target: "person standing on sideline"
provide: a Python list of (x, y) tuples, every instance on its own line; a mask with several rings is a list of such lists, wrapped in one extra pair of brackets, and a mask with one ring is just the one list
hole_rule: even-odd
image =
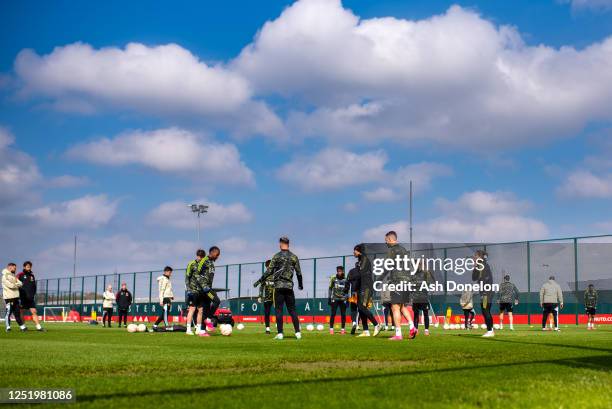
[(274, 283), (274, 304), (276, 316), (277, 334), (274, 339), (279, 340), (284, 340), (283, 329), (283, 307), (286, 305), (288, 313), (291, 317), (297, 339), (301, 339), (300, 323), (297, 314), (295, 306), (295, 299), (293, 277), (294, 271), (297, 277), (299, 290), (303, 290), (303, 280), (299, 261), (298, 257), (289, 250), (289, 246), (290, 242), (288, 237), (284, 236), (279, 239), (280, 251), (273, 256), (268, 268), (261, 278), (254, 283), (255, 288), (272, 276)]
[(357, 258), (360, 277), (360, 287), (357, 300), (359, 317), (361, 316), (363, 332), (357, 337), (369, 337), (370, 333), (368, 327), (368, 320), (375, 326), (373, 335), (376, 336), (380, 333), (383, 324), (379, 324), (370, 309), (372, 304), (373, 290), (372, 264), (365, 252), (364, 245), (356, 245), (354, 248), (353, 255)]
[(424, 329), (424, 335), (429, 337), (429, 327), (430, 323), (429, 308), (430, 303), (428, 289), (425, 287), (434, 282), (433, 274), (429, 271), (421, 269), (418, 269), (411, 279), (414, 284), (414, 290), (411, 295), (412, 297), (412, 306), (414, 317), (414, 323), (415, 329), (417, 332), (420, 319), (420, 312), (423, 312)]
[(354, 335), (357, 329), (358, 325), (358, 308), (357, 301), (360, 285), (360, 278), (359, 263), (357, 262), (354, 268), (349, 271), (347, 278), (347, 293), (350, 294), (348, 301), (350, 309), (350, 313), (352, 324), (351, 335)]
[(37, 331), (44, 331), (39, 321), (35, 300), (37, 291), (37, 284), (36, 279), (32, 271), (32, 262), (28, 261), (23, 263), (23, 271), (17, 275), (17, 279), (23, 284), (19, 289), (20, 303), (20, 309), (22, 313), (26, 310), (29, 310)]
[(166, 266), (162, 275), (157, 278), (158, 284), (159, 304), (161, 308), (159, 315), (153, 326), (153, 330), (157, 328), (163, 320), (165, 328), (169, 326), (168, 315), (174, 296), (172, 286), (171, 277), (173, 270), (170, 266)]
[(475, 316), (473, 305), (473, 294), (471, 290), (465, 290), (462, 294), (460, 300), (460, 304), (464, 314), (464, 328), (468, 330), (472, 328), (472, 323)]
[(21, 330), (22, 331), (27, 331), (27, 327), (25, 326), (21, 316), (19, 300), (19, 289), (22, 285), (21, 281), (19, 281), (15, 275), (16, 267), (16, 263), (8, 263), (7, 267), (2, 272), (2, 280), (3, 296), (6, 306), (5, 324), (6, 328), (6, 332), (11, 332), (10, 319), (12, 313)]
[(510, 275), (506, 274), (504, 277), (504, 281), (500, 285), (498, 296), (499, 298), (499, 311), (500, 309), (499, 317), (500, 329), (503, 329), (504, 312), (507, 312), (510, 326), (510, 330), (514, 330), (513, 325), (513, 306), (518, 305), (519, 301), (519, 292), (517, 288), (514, 284), (510, 282)]
[(543, 284), (540, 291), (540, 305), (543, 309), (542, 326), (542, 330), (546, 331), (546, 324), (549, 314), (552, 314), (554, 322), (554, 331), (560, 331), (558, 323), (558, 310), (563, 308), (563, 296), (561, 288), (558, 283), (556, 283), (554, 276), (550, 276), (548, 281)]
[(334, 333), (334, 323), (337, 310), (340, 307), (341, 319), (341, 334), (344, 335), (345, 333), (346, 313), (347, 295), (348, 290), (347, 281), (344, 275), (344, 266), (336, 266), (336, 274), (330, 278), (330, 284), (328, 290), (328, 303), (331, 308), (329, 332), (332, 336)]
[(108, 326), (110, 329), (111, 325), (113, 312), (113, 306), (115, 302), (116, 298), (111, 285), (109, 284), (106, 290), (103, 294), (103, 324), (106, 328), (106, 324), (108, 321)]
[(121, 327), (122, 320), (125, 327), (127, 327), (127, 319), (128, 311), (132, 303), (132, 295), (127, 288), (127, 283), (123, 282), (119, 291), (117, 292), (116, 297), (118, 313), (118, 326)]
[[(273, 303), (274, 299), (273, 295), (274, 291), (274, 282), (272, 277), (268, 277), (268, 279), (264, 281), (259, 285), (260, 289), (259, 293), (258, 302), (263, 304), (264, 309), (264, 313), (265, 333), (270, 335), (270, 322), (271, 310)], [(266, 260), (266, 261), (264, 266), (266, 270), (269, 266), (271, 260)]]
[(598, 294), (595, 289), (593, 284), (589, 284), (584, 294), (584, 299), (585, 311), (587, 315), (587, 329), (591, 330), (595, 329), (594, 323), (594, 319), (596, 314), (596, 310), (598, 299)]
[[(493, 281), (492, 272), (487, 260), (488, 254), (482, 250), (478, 250), (475, 252), (474, 259), (477, 264), (472, 273), (472, 281), (474, 281), (485, 286), (492, 286)], [(481, 309), (485, 322), (488, 331), (482, 337), (494, 337), (493, 324), (493, 319), (490, 311), (493, 295), (493, 290), (482, 288), (480, 292), (481, 300)]]

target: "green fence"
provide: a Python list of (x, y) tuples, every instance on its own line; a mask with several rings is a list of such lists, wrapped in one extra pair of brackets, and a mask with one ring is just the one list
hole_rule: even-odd
[[(582, 311), (583, 292), (589, 283), (593, 283), (600, 293), (599, 311), (612, 314), (612, 235), (601, 235), (509, 243), (422, 245), (414, 245), (415, 256), (451, 258), (469, 257), (478, 249), (484, 249), (488, 252), (495, 282), (500, 283), (504, 274), (509, 274), (521, 293), (521, 303), (517, 310), (527, 313), (536, 313), (539, 309), (539, 288), (553, 274), (566, 296), (564, 314), (572, 313), (578, 316)], [(82, 311), (84, 306), (101, 304), (101, 296), (107, 284), (112, 284), (114, 291), (125, 281), (136, 303), (157, 303), (157, 278), (162, 271), (147, 271), (45, 279), (39, 280), (38, 302), (40, 306), (69, 305)], [(355, 259), (349, 255), (300, 259), (304, 281), (304, 291), (296, 290), (296, 299), (326, 299), (329, 279), (335, 272), (336, 266), (343, 265), (348, 272), (354, 265)], [(263, 262), (233, 264), (217, 266), (214, 287), (228, 289), (219, 293), (222, 300), (257, 298), (258, 290), (251, 285), (261, 276), (264, 266)], [(434, 308), (441, 310), (448, 306), (458, 308), (459, 293), (445, 291), (433, 292)], [(471, 283), (471, 274), (458, 275), (453, 272), (433, 271), (437, 280), (446, 282)], [(184, 270), (176, 269), (172, 277), (177, 303), (184, 301)]]

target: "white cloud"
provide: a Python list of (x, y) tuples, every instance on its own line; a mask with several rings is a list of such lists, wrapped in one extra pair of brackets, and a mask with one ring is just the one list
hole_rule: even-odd
[(397, 195), (391, 189), (384, 187), (380, 187), (373, 190), (363, 192), (363, 196), (366, 200), (374, 202), (389, 202), (393, 201), (397, 199)]
[[(180, 229), (195, 229), (196, 222), (195, 216), (187, 206), (187, 202), (181, 201), (169, 201), (161, 204), (150, 212), (146, 219), (151, 223), (157, 225), (174, 227)], [(254, 216), (243, 203), (232, 203), (225, 205), (207, 201), (206, 199), (195, 201), (198, 203), (207, 203), (209, 206), (208, 213), (201, 216), (201, 223), (202, 227), (215, 227), (230, 224), (237, 224), (250, 222)]]
[(427, 190), (434, 178), (439, 177), (448, 176), (452, 174), (451, 168), (443, 164), (428, 162), (419, 162), (399, 168), (394, 174), (392, 178), (392, 182), (394, 185), (403, 189), (407, 192), (411, 180), (413, 183), (413, 190), (418, 191)]
[(321, 151), (314, 155), (297, 157), (280, 168), (277, 173), (278, 177), (286, 182), (295, 184), (306, 190), (326, 190), (363, 184), (381, 179), (384, 175), (384, 167), (387, 161), (387, 155), (382, 151), (358, 154), (334, 148), (330, 148)]
[(39, 208), (26, 212), (28, 216), (39, 223), (44, 226), (63, 228), (79, 227), (86, 228), (96, 228), (108, 224), (111, 219), (115, 216), (118, 204), (118, 202), (109, 200), (106, 195), (87, 195), (80, 198), (51, 205)]
[[(501, 242), (545, 238), (548, 234), (548, 227), (539, 220), (521, 214), (529, 207), (528, 202), (519, 200), (509, 193), (505, 192), (489, 192), (477, 191), (464, 194), (457, 201), (453, 202), (444, 199), (437, 201), (442, 216), (421, 222), (415, 223), (413, 234), (414, 242)], [(393, 230), (397, 231), (400, 241), (408, 242), (409, 228), (408, 222), (402, 220), (367, 229), (364, 233), (365, 240), (376, 242), (383, 242), (386, 231)]]
[(0, 191), (2, 196), (0, 199), (0, 207), (4, 207), (9, 205), (21, 198), (34, 186), (41, 180), (41, 175), (37, 166), (33, 158), (25, 153), (11, 147), (14, 142), (14, 137), (6, 128), (0, 127)]
[(216, 181), (247, 185), (254, 185), (254, 179), (253, 172), (241, 161), (240, 154), (235, 145), (227, 143), (220, 143), (207, 140), (189, 131), (178, 128), (167, 128), (151, 131), (143, 131), (139, 130), (123, 133), (111, 138), (104, 138), (72, 147), (67, 153), (69, 157), (104, 165), (116, 166), (129, 165), (139, 165), (151, 168), (161, 172), (171, 172), (201, 178), (212, 184)]
[(252, 93), (248, 81), (239, 74), (228, 69), (222, 65), (209, 65), (199, 59), (189, 51), (176, 44), (149, 46), (138, 43), (128, 43), (125, 48), (111, 47), (95, 49), (89, 44), (75, 43), (61, 47), (57, 47), (50, 53), (42, 56), (29, 49), (21, 50), (15, 61), (15, 71), (21, 84), (19, 95), (25, 98), (39, 97), (46, 98), (58, 110), (89, 114), (101, 109), (127, 109), (164, 116), (206, 117), (208, 122), (229, 127), (239, 134), (247, 132), (278, 135), (282, 133), (282, 125), (276, 116), (264, 103), (252, 100)]
[(265, 24), (255, 39), (231, 65), (251, 81), (256, 93), (278, 95), (316, 107), (308, 113), (296, 111), (289, 115), (288, 126), (291, 135), (320, 136), (349, 142), (388, 138), (398, 141), (435, 140), (449, 146), (472, 149), (526, 145), (571, 135), (591, 121), (612, 120), (612, 37), (581, 49), (566, 46), (556, 49), (545, 45), (527, 46), (515, 28), (507, 26), (497, 26), (471, 10), (452, 5), (446, 13), (421, 20), (408, 20), (389, 17), (362, 19), (343, 7), (339, 0), (301, 0), (289, 7), (276, 19)]
[(607, 198), (612, 197), (612, 174), (610, 174), (599, 176), (588, 170), (578, 170), (571, 172), (563, 183), (557, 190), (560, 195), (572, 198)]

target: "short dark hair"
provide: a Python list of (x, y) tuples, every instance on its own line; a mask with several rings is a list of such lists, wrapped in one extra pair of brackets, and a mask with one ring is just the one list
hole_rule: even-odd
[(290, 243), (290, 241), (288, 237), (286, 236), (282, 236), (281, 238), (280, 236), (279, 243), (281, 243), (289, 245)]
[(201, 249), (198, 249), (196, 253), (196, 256), (203, 258), (207, 255), (206, 254), (205, 250)]
[(266, 268), (268, 267), (271, 262), (271, 260), (269, 259), (264, 262), (266, 263), (264, 263)]
[(168, 266), (167, 265), (164, 269), (164, 272), (171, 272), (173, 271), (172, 267)]
[(363, 246), (360, 244), (354, 246), (354, 251), (358, 251), (359, 253), (363, 254)]
[(397, 233), (394, 231), (392, 230), (388, 232), (385, 235), (385, 237), (394, 236), (397, 240)]
[(15, 266), (16, 268), (16, 264), (12, 262), (11, 262), (7, 264), (7, 267), (10, 267)]
[(549, 278), (549, 280), (555, 280), (555, 276), (553, 275), (552, 274)]
[(211, 246), (209, 249), (209, 254), (210, 254), (214, 251), (220, 252), (220, 248), (217, 246)]
[(510, 281), (510, 276), (511, 275), (507, 274), (504, 276), (504, 280), (506, 281)]
[(26, 267), (28, 264), (31, 268), (32, 266), (32, 262), (30, 261), (26, 261), (23, 263), (23, 267)]
[(594, 287), (594, 285), (593, 284), (589, 284), (588, 287)]
[(336, 270), (344, 271), (344, 267), (341, 265), (340, 265), (336, 267)]

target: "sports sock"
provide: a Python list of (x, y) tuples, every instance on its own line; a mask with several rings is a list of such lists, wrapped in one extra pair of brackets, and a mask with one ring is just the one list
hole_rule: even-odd
[(401, 329), (398, 325), (395, 329), (395, 334), (396, 336), (400, 336), (402, 335), (401, 330)]

